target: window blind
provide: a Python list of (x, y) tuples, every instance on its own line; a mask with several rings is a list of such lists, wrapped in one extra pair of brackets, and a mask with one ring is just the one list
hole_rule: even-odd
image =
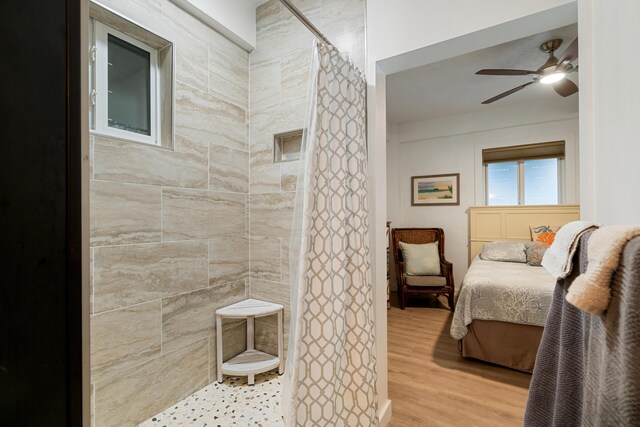
[(564, 158), (565, 152), (565, 141), (553, 141), (548, 142), (533, 144), (484, 149), (482, 151), (483, 164), (503, 162), (527, 160), (551, 158)]

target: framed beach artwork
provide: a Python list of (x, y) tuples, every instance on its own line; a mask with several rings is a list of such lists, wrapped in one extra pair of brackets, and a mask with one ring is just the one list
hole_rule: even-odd
[(412, 206), (435, 206), (460, 205), (459, 190), (459, 173), (454, 174), (433, 175), (423, 176), (415, 176), (411, 178), (412, 188)]

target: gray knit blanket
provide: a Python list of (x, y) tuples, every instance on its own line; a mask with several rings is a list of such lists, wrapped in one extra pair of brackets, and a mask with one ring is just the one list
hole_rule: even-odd
[(557, 282), (532, 377), (525, 416), (525, 426), (537, 427), (557, 426), (561, 427), (582, 426), (640, 426), (640, 238), (633, 239), (626, 246), (611, 284), (611, 299), (608, 309), (603, 316), (594, 316), (581, 311), (567, 302), (565, 296), (573, 280), (586, 270), (589, 233), (581, 236), (580, 245), (573, 259), (574, 267), (571, 276)]

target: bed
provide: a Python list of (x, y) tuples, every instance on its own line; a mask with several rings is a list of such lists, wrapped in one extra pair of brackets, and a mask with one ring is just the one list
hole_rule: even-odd
[(460, 341), (460, 349), (463, 357), (477, 359), (527, 372), (532, 372), (539, 344), (550, 303), (555, 280), (541, 267), (530, 266), (525, 263), (486, 261), (479, 258), (478, 254), (485, 243), (493, 241), (530, 241), (529, 225), (546, 223), (561, 225), (579, 219), (579, 205), (550, 206), (474, 207), (469, 208), (469, 251), (470, 267), (462, 282), (451, 328), (451, 336)]
[(463, 281), (451, 327), (451, 337), (462, 341), (462, 355), (506, 366), (523, 371), (531, 372), (545, 321), (549, 308), (555, 283), (555, 279), (541, 267), (533, 267), (525, 263), (490, 261), (482, 260), (476, 255)]

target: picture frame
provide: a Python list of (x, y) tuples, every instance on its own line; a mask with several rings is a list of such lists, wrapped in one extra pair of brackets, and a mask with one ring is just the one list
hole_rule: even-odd
[(412, 193), (411, 206), (455, 206), (460, 205), (459, 182), (460, 182), (459, 173), (416, 176), (411, 177), (411, 189)]

